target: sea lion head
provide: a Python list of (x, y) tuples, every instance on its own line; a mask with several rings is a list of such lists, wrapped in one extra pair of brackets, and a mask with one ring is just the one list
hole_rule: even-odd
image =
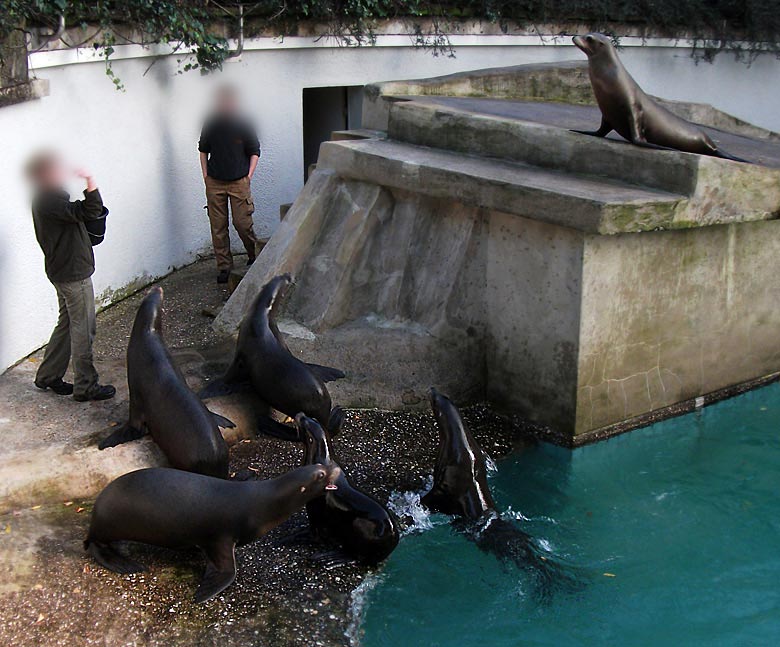
[(446, 411), (453, 406), (450, 400), (444, 395), (440, 393), (432, 386), (429, 391), (429, 396), (431, 407), (437, 422), (440, 432), (444, 432), (446, 427), (445, 423)]
[(615, 50), (611, 40), (605, 35), (598, 33), (590, 33), (584, 36), (577, 36), (573, 37), (573, 43), (591, 59), (596, 59), (602, 56), (608, 55)]
[(259, 294), (255, 304), (256, 311), (263, 311), (267, 312), (273, 309), (285, 294), (289, 286), (293, 283), (293, 279), (290, 274), (286, 273), (281, 275), (277, 275), (264, 285)]
[(136, 317), (136, 323), (141, 325), (144, 330), (152, 330), (159, 333), (162, 329), (163, 292), (163, 288), (159, 286), (154, 286), (147, 294), (144, 298), (138, 310)]
[(292, 477), (292, 484), (297, 494), (307, 499), (311, 499), (324, 494), (326, 490), (335, 490), (339, 488), (334, 484), (342, 472), (336, 464), (325, 465), (318, 463), (314, 463), (316, 464), (303, 466), (289, 472), (288, 475)]
[(318, 421), (305, 415), (303, 412), (296, 414), (295, 421), (301, 440), (304, 442), (304, 464), (315, 464), (330, 465), (335, 464), (332, 455), (330, 448), (330, 438)]

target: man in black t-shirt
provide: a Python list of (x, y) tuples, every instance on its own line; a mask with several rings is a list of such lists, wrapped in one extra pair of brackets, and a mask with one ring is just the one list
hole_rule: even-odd
[(224, 86), (218, 93), (215, 112), (204, 124), (199, 142), (200, 162), (206, 189), (208, 214), (210, 220), (213, 246), (218, 270), (218, 283), (226, 283), (233, 265), (228, 224), (228, 201), (232, 212), (233, 223), (246, 249), (249, 266), (255, 261), (257, 239), (254, 233), (252, 216), (254, 209), (250, 183), (259, 159), (260, 151), (258, 139), (253, 129), (238, 113), (238, 104), (235, 90)]

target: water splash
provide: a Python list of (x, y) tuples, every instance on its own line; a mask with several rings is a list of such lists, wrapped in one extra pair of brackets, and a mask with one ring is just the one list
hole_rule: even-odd
[(360, 647), (364, 633), (362, 629), (364, 617), (366, 612), (369, 594), (381, 583), (384, 578), (382, 574), (374, 573), (367, 575), (361, 583), (352, 591), (348, 612), (349, 625), (344, 633), (350, 647)]
[[(431, 476), (422, 491), (392, 492), (389, 498), (388, 506), (401, 522), (402, 530), (402, 535), (424, 532), (433, 528), (440, 523), (446, 523), (449, 518), (436, 514), (432, 515), (430, 511), (421, 503), (421, 498), (432, 486), (433, 480)], [(441, 517), (441, 522), (437, 521)]]

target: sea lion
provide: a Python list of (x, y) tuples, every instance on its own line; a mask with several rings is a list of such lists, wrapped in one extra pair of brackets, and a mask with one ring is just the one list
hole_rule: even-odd
[(511, 522), (501, 518), (487, 484), (487, 458), (463, 421), (457, 408), (448, 398), (431, 388), (430, 392), (431, 404), (438, 426), (440, 442), (434, 473), (434, 481), (431, 490), (421, 498), (421, 503), (431, 510), (455, 516), (454, 527), (476, 544), (480, 550), (493, 555), (504, 564), (512, 563), (532, 574), (537, 584), (537, 593), (541, 598), (548, 599), (553, 586), (577, 590), (580, 583), (542, 553), (530, 536)]
[(432, 488), (421, 500), (422, 504), (432, 510), (472, 520), (477, 520), (495, 512), (496, 507), (487, 483), (487, 462), (483, 451), (463, 421), (457, 408), (448, 398), (431, 387), (430, 392), (431, 406), (436, 419), (439, 432), (439, 447), (434, 472), (434, 482)]
[(143, 469), (123, 475), (108, 485), (97, 497), (84, 547), (95, 560), (107, 569), (120, 573), (132, 573), (147, 570), (143, 566), (119, 553), (114, 543), (121, 541), (141, 542), (176, 549), (200, 547), (208, 560), (205, 574), (194, 596), (194, 602), (203, 602), (220, 593), (234, 581), (236, 576), (235, 547), (255, 541), (286, 520), (313, 498), (320, 496), (338, 475), (338, 466), (311, 465), (297, 468), (277, 478), (264, 481), (235, 482), (168, 468)]
[(127, 367), (129, 391), (129, 421), (98, 444), (103, 449), (136, 439), (149, 432), (172, 466), (176, 468), (222, 478), (228, 478), (228, 448), (219, 430), (219, 425), (228, 428), (234, 427), (232, 422), (209, 411), (196, 394), (191, 391), (165, 345), (162, 334), (162, 316), (163, 288), (155, 287), (149, 291), (137, 311), (127, 351)]
[(588, 56), (589, 74), (596, 100), (602, 113), (602, 121), (598, 130), (593, 132), (575, 131), (603, 138), (613, 130), (629, 141), (639, 146), (664, 148), (717, 157), (742, 162), (748, 161), (729, 154), (719, 149), (709, 136), (695, 125), (675, 115), (655, 101), (643, 91), (622, 64), (610, 39), (602, 34), (592, 33), (585, 36), (574, 36), (573, 43)]
[[(375, 499), (353, 486), (341, 468), (338, 476), (333, 482), (337, 488), (326, 487), (324, 495), (310, 500), (306, 505), (311, 531), (315, 539), (337, 543), (347, 556), (369, 565), (375, 565), (387, 558), (399, 542), (399, 530), (393, 515)], [(299, 413), (295, 420), (305, 446), (304, 465), (320, 464), (328, 466), (337, 466), (331, 450), (329, 435), (316, 420)]]
[[(262, 288), (244, 317), (240, 326), (234, 358), (224, 377), (207, 386), (201, 393), (201, 397), (211, 397), (248, 383), (267, 404), (291, 418), (302, 412), (323, 424), (332, 435), (338, 434), (343, 418), (343, 412), (339, 407), (333, 408), (325, 382), (343, 378), (344, 373), (336, 369), (303, 362), (292, 355), (275, 323), (275, 309), (293, 279), (288, 273), (273, 278)], [(286, 440), (301, 441), (297, 429), (266, 417), (260, 424), (261, 431)]]

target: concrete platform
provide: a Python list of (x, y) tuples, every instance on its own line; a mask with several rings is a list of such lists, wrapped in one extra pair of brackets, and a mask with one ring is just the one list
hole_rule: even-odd
[(550, 437), (569, 446), (581, 444), (681, 411), (698, 398), (711, 399), (780, 374), (780, 286), (764, 278), (780, 273), (780, 142), (777, 137), (705, 106), (675, 106), (737, 132), (711, 131), (728, 151), (757, 161), (753, 165), (679, 152), (644, 149), (612, 138), (598, 139), (569, 131), (595, 127), (600, 121), (581, 64), (510, 68), (368, 87), (363, 126), (386, 129), (382, 137), (324, 143), (316, 170), (267, 247), (214, 323), (218, 332), (233, 333), (259, 287), (280, 271), (296, 274), (298, 284), (283, 311), (292, 346), (321, 363), (337, 365), (349, 374), (340, 404), (397, 408), (421, 406), (427, 386), (437, 385), (459, 401), (485, 400), (504, 411), (548, 425)]
[(654, 229), (672, 225), (679, 205), (685, 199), (682, 195), (670, 193), (588, 175), (575, 175), (522, 163), (466, 155), (392, 141), (367, 140), (360, 142), (325, 143), (319, 153), (322, 166), (332, 170), (342, 177), (369, 182), (440, 198), (452, 198), (469, 205), (501, 210), (518, 215), (594, 233), (611, 233), (625, 230), (629, 219), (637, 228)]
[[(116, 398), (104, 402), (78, 403), (72, 399), (36, 389), (32, 384), (43, 353), (37, 352), (0, 376), (0, 514), (17, 508), (38, 504), (93, 497), (111, 480), (134, 469), (165, 464), (165, 458), (152, 441), (145, 439), (103, 451), (96, 449), (98, 440), (127, 419), (129, 397), (126, 378), (125, 353), (136, 310), (145, 293), (146, 289), (98, 314), (98, 334), (95, 346), (96, 365), (103, 383), (113, 383), (117, 389)], [(212, 377), (228, 360), (231, 350), (218, 345), (219, 339), (209, 330), (211, 320), (200, 314), (202, 310), (219, 308), (227, 297), (227, 289), (216, 284), (213, 260), (209, 259), (173, 273), (160, 282), (165, 288), (165, 336), (177, 363), (193, 389), (201, 388), (205, 377)], [(235, 421), (237, 428), (223, 431), (229, 445), (254, 436), (256, 415), (263, 405), (256, 400), (239, 402), (234, 398), (219, 398), (208, 401), (209, 408)]]

